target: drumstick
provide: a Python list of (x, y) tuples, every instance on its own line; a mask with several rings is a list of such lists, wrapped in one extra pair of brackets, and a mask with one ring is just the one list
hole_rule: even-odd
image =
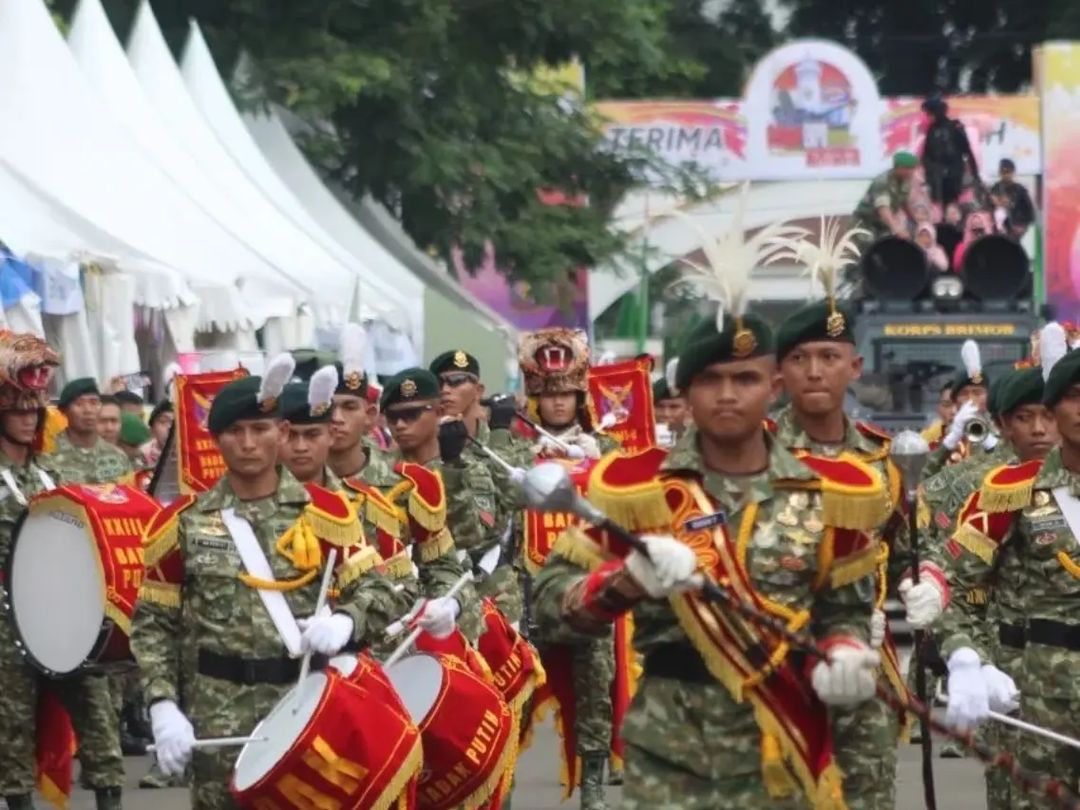
[[(421, 627), (416, 627), (382, 664), (383, 669), (387, 669), (394, 664), (404, 656), (423, 631)], [(466, 571), (454, 584), (451, 588), (444, 596), (444, 598), (450, 598), (454, 596), (469, 582), (473, 579), (473, 575), (471, 571)]]
[[(322, 578), (314, 614), (316, 618), (325, 606), (328, 596), (330, 582), (337, 556), (337, 548), (332, 548), (328, 554), (326, 566)], [(310, 650), (303, 656), (301, 663), (298, 684), (302, 684), (309, 673), (312, 654)], [(298, 708), (294, 707), (294, 714)]]
[[(236, 736), (232, 737), (208, 738), (195, 740), (192, 745), (192, 749), (200, 749), (222, 747), (244, 746), (249, 743), (264, 742), (269, 741), (269, 737), (264, 736), (254, 737)], [(147, 754), (156, 752), (156, 746), (152, 744), (146, 747)]]

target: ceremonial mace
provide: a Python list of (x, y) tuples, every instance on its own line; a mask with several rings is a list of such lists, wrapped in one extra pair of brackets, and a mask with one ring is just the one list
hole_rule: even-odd
[[(902, 475), (908, 518), (913, 586), (920, 583), (920, 564), (918, 523), (918, 485), (929, 454), (929, 446), (923, 437), (915, 431), (905, 430), (896, 435), (891, 443), (890, 458)], [(936, 810), (936, 798), (933, 769), (933, 746), (928, 718), (920, 716), (919, 721), (921, 737), (922, 773), (925, 807), (929, 810)], [(923, 658), (925, 652), (926, 634), (923, 629), (914, 629), (914, 649), (912, 662), (915, 667), (916, 693), (919, 701), (925, 703), (927, 699), (926, 673)]]
[[(895, 711), (914, 713), (934, 731), (957, 741), (986, 765), (1002, 770), (1026, 791), (1043, 795), (1064, 810), (1080, 810), (1080, 801), (1069, 794), (1063, 783), (1055, 778), (1043, 778), (1019, 767), (1013, 754), (1007, 751), (998, 752), (976, 741), (973, 731), (959, 732), (932, 717), (930, 710), (922, 700), (906, 698), (877, 683), (876, 696)], [(617, 537), (648, 558), (648, 547), (640, 537), (620, 526), (578, 494), (565, 468), (555, 463), (544, 463), (529, 470), (522, 483), (528, 507), (545, 512), (555, 511), (570, 512)], [(828, 661), (827, 655), (812, 638), (789, 630), (783, 621), (763, 613), (744, 603), (727, 589), (699, 574), (694, 574), (693, 581), (706, 599), (723, 604), (745, 618), (786, 641), (791, 649), (800, 651), (819, 660)]]

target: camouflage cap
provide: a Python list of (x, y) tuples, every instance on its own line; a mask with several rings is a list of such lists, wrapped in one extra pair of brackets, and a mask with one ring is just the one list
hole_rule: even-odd
[(435, 375), (425, 368), (410, 368), (399, 373), (386, 382), (380, 402), (380, 408), (384, 411), (388, 406), (400, 403), (420, 402), (439, 399), (440, 395), (439, 383)]
[(232, 381), (222, 388), (214, 398), (212, 402), (208, 419), (208, 428), (212, 435), (218, 435), (239, 421), (280, 418), (280, 403), (278, 398), (261, 403), (258, 397), (263, 378), (256, 376), (249, 376)]
[(723, 330), (718, 332), (715, 318), (710, 318), (701, 322), (688, 336), (678, 359), (676, 378), (677, 389), (686, 391), (694, 377), (708, 366), (717, 363), (734, 362), (773, 354), (775, 347), (773, 332), (763, 320), (754, 314), (747, 314), (740, 317), (726, 316), (723, 320)]
[(991, 391), (997, 394), (993, 398), (996, 408), (990, 411), (992, 415), (1006, 415), (1023, 405), (1038, 404), (1042, 402), (1044, 390), (1044, 383), (1041, 367), (1032, 367), (1013, 371), (1000, 378), (1003, 382), (995, 382), (991, 387)]
[(67, 383), (63, 388), (59, 396), (58, 405), (62, 410), (67, 407), (80, 397), (89, 395), (100, 396), (100, 392), (96, 380), (90, 377), (84, 377), (75, 379)]
[(790, 352), (799, 345), (810, 342), (827, 341), (854, 344), (855, 340), (853, 330), (855, 318), (850, 309), (839, 305), (833, 299), (823, 299), (811, 303), (801, 308), (785, 320), (777, 330), (776, 339), (776, 352), (778, 360), (782, 360)]
[(445, 352), (436, 357), (429, 366), (429, 370), (437, 376), (446, 372), (455, 372), (472, 374), (479, 379), (480, 375), (480, 368), (478, 360), (474, 356), (460, 349)]
[(1071, 386), (1080, 383), (1080, 350), (1071, 350), (1062, 359), (1055, 363), (1044, 386), (1042, 403), (1053, 408), (1065, 395)]

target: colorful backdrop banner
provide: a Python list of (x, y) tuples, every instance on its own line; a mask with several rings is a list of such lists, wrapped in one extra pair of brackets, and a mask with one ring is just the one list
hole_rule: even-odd
[(1044, 272), (1046, 300), (1054, 304), (1054, 316), (1060, 320), (1077, 320), (1080, 316), (1080, 186), (1080, 104), (1080, 43), (1058, 42), (1041, 47), (1036, 63), (1041, 93), (1043, 134), (1045, 155), (1044, 188)]
[(611, 425), (603, 431), (617, 440), (623, 449), (637, 451), (652, 447), (656, 445), (655, 431), (656, 421), (653, 404), (651, 383), (652, 357), (644, 356), (636, 359), (590, 367), (588, 380), (590, 414), (594, 425), (600, 425), (605, 418)]

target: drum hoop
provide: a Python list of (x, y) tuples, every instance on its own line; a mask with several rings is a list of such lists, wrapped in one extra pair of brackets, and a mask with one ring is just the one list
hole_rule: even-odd
[[(310, 674), (309, 678), (321, 675), (325, 677), (324, 686), (318, 702), (307, 721), (295, 736), (286, 750), (257, 781), (245, 787), (238, 787), (237, 776), (245, 753), (250, 745), (257, 745), (261, 743), (247, 743), (239, 754), (233, 767), (232, 783), (238, 791), (246, 792), (262, 788), (270, 780), (280, 778), (274, 772), (280, 764), (294, 754), (299, 742), (307, 731), (313, 718), (318, 716), (328, 700), (330, 695), (343, 681), (341, 674), (328, 668)], [(297, 686), (293, 686), (279, 701), (251, 732), (251, 737), (260, 737), (264, 726), (280, 705), (288, 698), (296, 694)]]
[[(438, 653), (418, 652), (401, 659), (400, 663), (417, 658), (426, 658), (433, 659), (439, 667), (439, 672), (441, 676), (439, 686), (434, 698), (421, 719), (412, 718), (414, 724), (422, 731), (426, 728), (428, 723), (445, 701), (449, 690), (449, 684), (446, 673), (449, 668), (442, 660), (446, 656)], [(384, 670), (392, 688), (398, 693), (403, 705), (408, 713), (408, 704), (401, 692), (394, 683), (390, 676), (393, 666), (388, 670)]]
[[(12, 578), (15, 549), (19, 541), (24, 524), (30, 513), (30, 504), (22, 509), (12, 529), (12, 540), (7, 557), (3, 562), (4, 582), (3, 589), (4, 599), (8, 603), (7, 620), (15, 638), (18, 650), (28, 665), (50, 678), (61, 678), (74, 676), (86, 671), (98, 671), (111, 665), (98, 664), (97, 660), (109, 645), (112, 634), (116, 628), (114, 622), (106, 616), (103, 620), (101, 628), (84, 662), (69, 672), (57, 672), (46, 666), (30, 651), (26, 638), (20, 629), (16, 617), (14, 604), (10, 591), (10, 585)], [(104, 582), (104, 577), (99, 559), (98, 564), (98, 572)]]

